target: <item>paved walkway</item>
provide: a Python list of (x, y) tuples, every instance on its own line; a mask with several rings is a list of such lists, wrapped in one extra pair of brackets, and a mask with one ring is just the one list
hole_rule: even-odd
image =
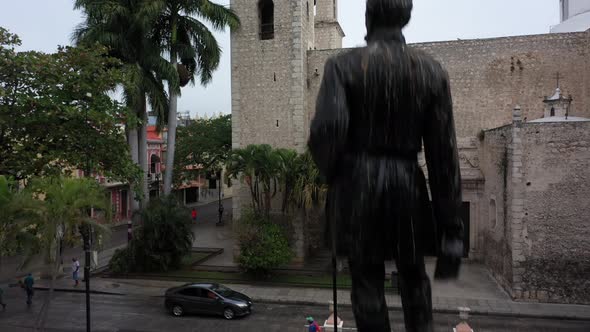
[[(517, 317), (552, 318), (590, 320), (590, 306), (582, 305), (527, 303), (515, 302), (506, 297), (502, 298), (495, 298), (488, 296), (480, 297), (479, 293), (459, 292), (446, 295), (442, 292), (433, 295), (433, 307), (436, 312), (445, 313), (458, 313), (458, 307), (469, 307), (472, 314)], [(332, 298), (332, 289), (301, 288), (297, 287), (273, 287), (239, 284), (228, 284), (232, 289), (247, 294), (255, 301), (266, 303), (301, 304), (308, 305), (327, 305)], [(129, 279), (96, 278), (91, 280), (91, 290), (96, 293), (131, 296), (163, 296), (166, 289), (184, 284), (180, 282), (149, 280)], [(74, 288), (72, 280), (65, 278), (57, 281), (56, 289), (60, 291), (84, 292), (84, 284)], [(401, 310), (401, 301), (399, 295), (392, 293), (386, 293), (386, 299), (390, 309)], [(350, 290), (338, 290), (338, 302), (344, 306), (350, 306)], [(48, 281), (39, 280), (36, 286), (42, 289), (48, 286)], [(434, 288), (440, 288), (433, 284)]]

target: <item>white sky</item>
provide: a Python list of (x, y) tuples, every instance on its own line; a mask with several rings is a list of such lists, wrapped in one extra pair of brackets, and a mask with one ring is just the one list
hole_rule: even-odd
[[(404, 33), (409, 43), (432, 41), (484, 38), (519, 35), (548, 33), (551, 26), (559, 24), (559, 0), (414, 0), (414, 8), (412, 20)], [(76, 25), (82, 21), (81, 13), (73, 10), (73, 0), (0, 0), (0, 25), (19, 35), (23, 41), (22, 50), (56, 51), (57, 45), (69, 45), (71, 33)], [(231, 113), (230, 83), (229, 34), (221, 32), (215, 34), (224, 51), (220, 66), (212, 82), (206, 87), (199, 86), (184, 88), (179, 103), (179, 111), (190, 111), (192, 115)], [(365, 0), (339, 0), (339, 19), (346, 36), (343, 47), (363, 46), (366, 31), (364, 25), (364, 12)], [(212, 0), (218, 3), (228, 5), (230, 0)], [(291, 0), (275, 0), (276, 6)], [(255, 6), (255, 0), (250, 0)]]

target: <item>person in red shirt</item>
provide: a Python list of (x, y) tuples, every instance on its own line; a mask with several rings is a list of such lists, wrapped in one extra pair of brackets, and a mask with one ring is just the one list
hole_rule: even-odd
[(195, 222), (196, 224), (197, 212), (195, 208), (194, 207), (191, 212), (191, 216), (194, 223)]

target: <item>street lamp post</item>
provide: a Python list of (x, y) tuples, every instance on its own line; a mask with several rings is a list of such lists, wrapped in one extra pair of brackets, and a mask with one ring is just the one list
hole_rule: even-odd
[(220, 226), (223, 224), (222, 220), (224, 209), (221, 198), (222, 198), (222, 185), (221, 172), (219, 172), (219, 177), (218, 175), (219, 180), (218, 193), (218, 215), (219, 219), (218, 220), (217, 225)]
[[(90, 256), (91, 234), (91, 228), (90, 223), (86, 225), (80, 225), (79, 231), (83, 239), (83, 246), (85, 253), (85, 259), (84, 274), (85, 284), (86, 306), (86, 328), (87, 332), (91, 332), (90, 305)], [(85, 173), (86, 177), (91, 177), (91, 170), (89, 156), (89, 146), (88, 144), (86, 154), (86, 166)], [(88, 107), (86, 107), (85, 112), (85, 116), (86, 126), (89, 127), (88, 112)], [(92, 208), (88, 209), (88, 214), (91, 219), (92, 216)], [(92, 98), (92, 94), (90, 93), (85, 94), (88, 98)], [(86, 137), (90, 137), (89, 135)]]
[(160, 173), (156, 173), (155, 177), (156, 179), (156, 197), (159, 197), (160, 195)]

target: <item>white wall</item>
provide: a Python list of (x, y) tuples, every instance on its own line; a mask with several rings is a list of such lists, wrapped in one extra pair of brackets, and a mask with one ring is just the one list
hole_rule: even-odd
[(566, 1), (568, 5), (568, 16), (566, 19), (587, 11), (590, 11), (590, 0), (566, 0)]

